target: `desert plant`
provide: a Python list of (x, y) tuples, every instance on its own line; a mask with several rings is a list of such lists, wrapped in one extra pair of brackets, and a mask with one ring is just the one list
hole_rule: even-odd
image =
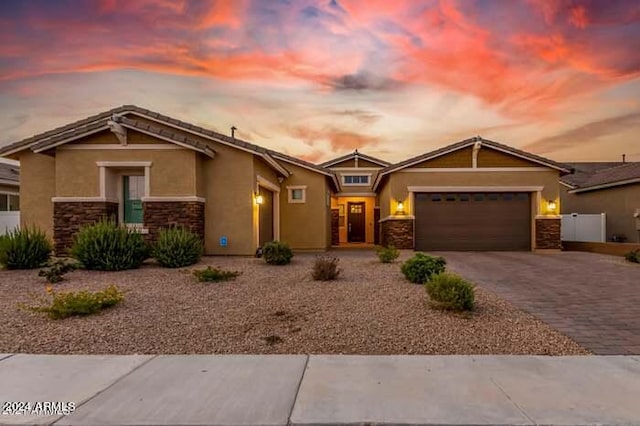
[(59, 259), (53, 262), (50, 262), (46, 268), (39, 271), (39, 276), (46, 278), (47, 282), (53, 284), (64, 280), (63, 276), (68, 272), (70, 272), (78, 268), (78, 264), (60, 259)]
[(444, 272), (446, 263), (445, 259), (441, 257), (433, 257), (419, 252), (402, 264), (401, 271), (408, 280), (413, 283), (422, 284), (428, 281), (432, 275), (438, 274)]
[(160, 230), (156, 243), (154, 245), (152, 254), (159, 264), (164, 267), (175, 268), (187, 266), (197, 263), (199, 261), (203, 251), (203, 244), (200, 236), (183, 227), (174, 227)]
[(376, 249), (376, 253), (378, 257), (382, 263), (390, 263), (399, 257), (400, 252), (392, 244), (387, 246), (381, 246)]
[(276, 265), (284, 265), (289, 264), (293, 256), (293, 253), (290, 247), (286, 243), (278, 241), (272, 241), (264, 244), (262, 248), (263, 256), (266, 262), (266, 263)]
[(0, 263), (8, 269), (32, 269), (40, 267), (47, 262), (51, 254), (52, 246), (46, 235), (38, 229), (34, 227), (32, 228), (25, 228), (9, 231), (0, 241)]
[(630, 262), (639, 263), (640, 263), (640, 249), (636, 249), (625, 254), (625, 259)]
[(342, 270), (338, 268), (339, 258), (334, 257), (322, 256), (317, 256), (314, 263), (312, 272), (312, 276), (314, 280), (319, 281), (324, 281), (335, 280)]
[(444, 309), (462, 311), (472, 310), (474, 307), (474, 290), (473, 285), (459, 276), (449, 273), (441, 273), (431, 276), (430, 281), (425, 284), (426, 290), (433, 303), (437, 306)]
[(48, 295), (51, 296), (49, 300), (43, 298), (37, 299), (41, 304), (33, 306), (20, 305), (21, 308), (36, 312), (46, 313), (52, 319), (61, 319), (76, 315), (79, 316), (88, 315), (96, 313), (103, 309), (113, 306), (124, 300), (124, 295), (116, 286), (112, 285), (103, 290), (96, 292), (85, 291), (73, 292), (55, 292), (50, 286), (47, 290)]
[(85, 269), (93, 270), (114, 271), (138, 268), (148, 256), (149, 250), (141, 234), (132, 232), (110, 220), (103, 220), (96, 223), (82, 227), (76, 235), (70, 252), (72, 256), (80, 262)]
[(230, 271), (224, 270), (217, 268), (213, 268), (209, 265), (206, 269), (200, 270), (194, 270), (193, 275), (201, 282), (215, 282), (228, 281), (234, 279), (242, 273), (235, 271)]

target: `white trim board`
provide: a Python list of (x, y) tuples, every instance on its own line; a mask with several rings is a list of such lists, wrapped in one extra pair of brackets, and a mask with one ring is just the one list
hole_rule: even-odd
[(472, 168), (434, 168), (408, 168), (397, 171), (397, 173), (423, 173), (446, 172), (450, 173), (453, 172), (470, 172), (474, 173), (481, 172), (539, 172), (549, 170), (545, 167), (490, 167), (484, 168), (480, 167)]
[(96, 164), (99, 167), (116, 167), (120, 168), (137, 167), (152, 167), (152, 161), (97, 161)]
[(372, 192), (362, 192), (360, 193), (356, 192), (350, 193), (352, 192), (339, 192), (334, 194), (334, 197), (340, 197), (344, 198), (353, 197), (376, 197), (377, 195), (376, 193)]
[(97, 196), (92, 197), (51, 197), (51, 201), (55, 203), (58, 202), (104, 202), (119, 203), (119, 200), (105, 197)]
[(141, 198), (141, 202), (200, 202), (205, 203), (206, 201), (205, 197), (192, 196), (145, 196)]
[(280, 192), (280, 186), (257, 174), (256, 178), (258, 185), (275, 192)]
[(543, 190), (544, 186), (408, 186), (407, 189), (410, 192), (506, 192), (504, 191), (513, 192), (539, 192)]

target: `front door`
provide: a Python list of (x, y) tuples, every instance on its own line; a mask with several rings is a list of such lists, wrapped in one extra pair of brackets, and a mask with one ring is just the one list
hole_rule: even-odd
[(273, 192), (260, 187), (260, 194), (263, 198), (263, 202), (259, 207), (259, 246), (261, 247), (266, 243), (274, 240), (273, 221)]
[(347, 203), (348, 213), (348, 222), (347, 237), (348, 242), (365, 242), (365, 202)]
[(142, 198), (144, 194), (145, 180), (145, 176), (123, 176), (123, 189), (124, 211), (124, 223), (133, 224), (139, 224), (143, 223), (143, 213)]

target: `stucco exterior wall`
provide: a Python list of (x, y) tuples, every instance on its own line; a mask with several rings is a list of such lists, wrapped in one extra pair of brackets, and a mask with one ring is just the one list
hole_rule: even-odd
[(177, 196), (196, 195), (196, 152), (188, 149), (172, 150), (73, 150), (58, 149), (56, 153), (55, 167), (56, 171), (56, 196), (63, 197), (95, 197), (100, 195), (99, 180), (99, 167), (95, 164), (99, 161), (152, 161), (150, 172), (150, 196)]
[(18, 156), (21, 164), (20, 179), (20, 221), (22, 227), (29, 226), (36, 226), (45, 232), (51, 238), (53, 238), (53, 203), (51, 200), (55, 195), (55, 162), (53, 157), (42, 154), (37, 154), (30, 151), (24, 151)]
[[(205, 253), (209, 255), (251, 255), (255, 253), (256, 245), (254, 234), (254, 202), (255, 180), (253, 171), (253, 154), (222, 145), (215, 145), (216, 155), (214, 159), (203, 161), (203, 167), (204, 189), (206, 201), (205, 206)], [(223, 236), (227, 238), (228, 246), (223, 248), (220, 244), (220, 240)]]
[(561, 210), (562, 214), (578, 213), (585, 214), (593, 214), (606, 213), (606, 237), (609, 242), (614, 234), (626, 236), (629, 243), (640, 242), (640, 240), (633, 215), (636, 209), (640, 209), (640, 183), (635, 184), (569, 195), (567, 186), (560, 185)]
[[(281, 231), (281, 240), (290, 244), (292, 248), (299, 250), (324, 250), (330, 246), (330, 206), (327, 202), (327, 193), (329, 186), (326, 176), (286, 162), (285, 167), (294, 174), (283, 181), (280, 197)], [(289, 203), (287, 186), (306, 185), (306, 203)]]
[(398, 201), (403, 202), (405, 212), (413, 215), (413, 208), (407, 186), (427, 186), (440, 187), (444, 186), (461, 187), (477, 186), (482, 187), (510, 187), (517, 186), (524, 187), (543, 186), (542, 197), (539, 210), (541, 214), (552, 213), (547, 211), (546, 200), (552, 200), (559, 204), (559, 193), (558, 172), (552, 169), (541, 171), (519, 172), (510, 171), (506, 172), (480, 172), (476, 171), (462, 172), (437, 172), (409, 173), (400, 171), (387, 176), (387, 182), (381, 189), (380, 196), (381, 218), (385, 218), (390, 214), (394, 214)]
[(477, 164), (478, 167), (540, 167), (540, 165), (515, 156), (508, 154), (487, 147), (483, 147), (478, 151)]
[(472, 147), (467, 147), (469, 148), (460, 149), (451, 153), (440, 156), (411, 166), (408, 168), (424, 168), (428, 167), (443, 168), (453, 168), (472, 167)]

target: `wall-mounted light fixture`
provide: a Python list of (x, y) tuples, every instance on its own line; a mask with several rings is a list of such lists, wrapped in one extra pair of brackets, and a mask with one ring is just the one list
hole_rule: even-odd
[(548, 210), (551, 212), (555, 212), (557, 206), (555, 201), (551, 200), (548, 200), (547, 203)]
[(255, 195), (255, 201), (257, 205), (259, 205), (263, 204), (264, 200), (264, 197), (258, 192), (256, 192)]
[(395, 214), (397, 215), (401, 215), (405, 214), (404, 209), (404, 207), (403, 202), (399, 201), (397, 203), (397, 208)]

